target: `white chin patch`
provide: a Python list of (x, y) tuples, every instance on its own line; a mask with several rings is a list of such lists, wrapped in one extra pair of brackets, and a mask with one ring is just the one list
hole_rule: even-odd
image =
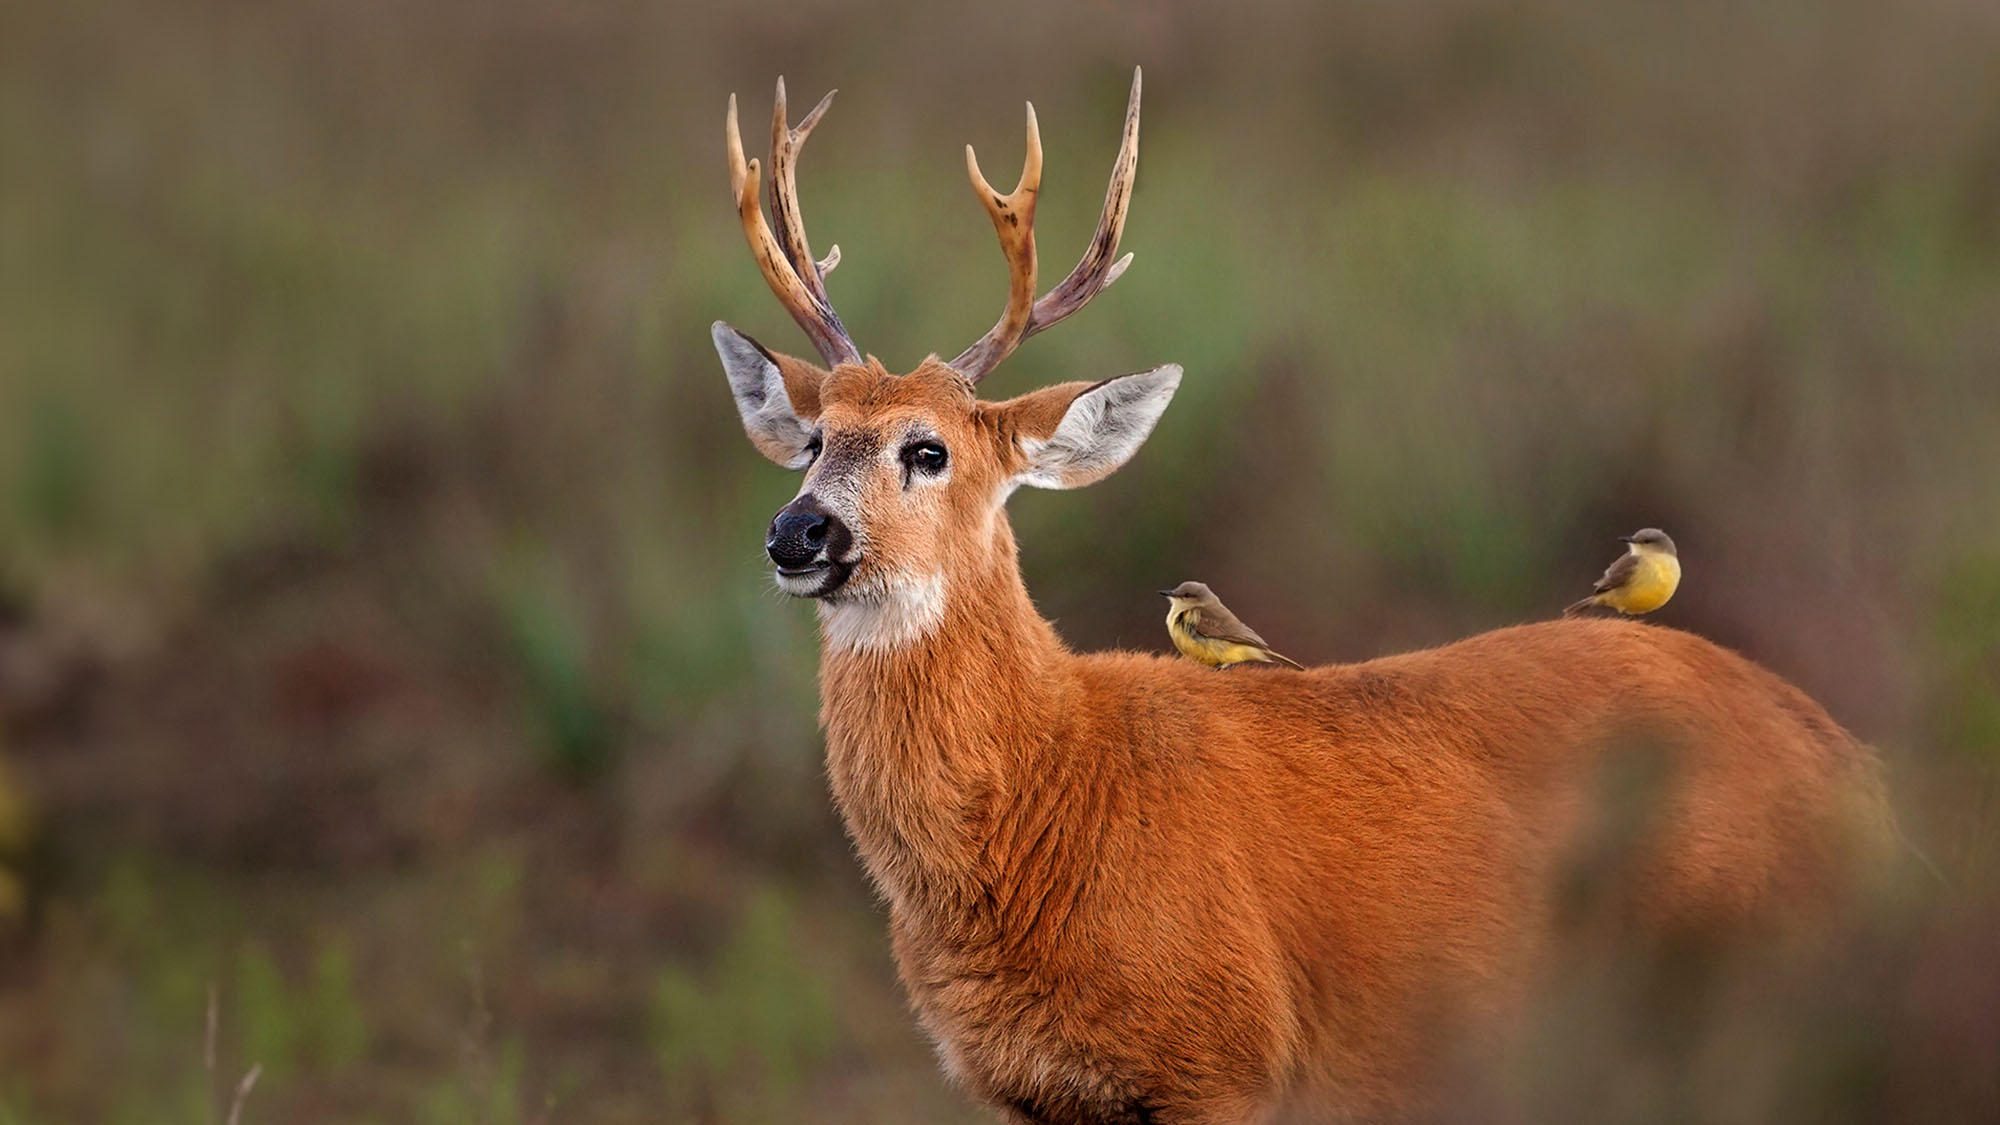
[(942, 574), (892, 579), (872, 589), (843, 590), (838, 598), (821, 602), (819, 612), (823, 635), (829, 646), (859, 653), (882, 653), (898, 651), (920, 642), (937, 628), (943, 617), (946, 601), (944, 580)]
[(795, 597), (806, 598), (816, 597), (827, 583), (829, 575), (826, 571), (820, 570), (802, 574), (790, 575), (780, 572), (774, 572), (774, 580), (777, 587), (781, 592)]

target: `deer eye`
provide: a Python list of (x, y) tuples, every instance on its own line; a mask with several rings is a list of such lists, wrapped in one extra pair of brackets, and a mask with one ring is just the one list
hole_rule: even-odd
[(932, 439), (909, 443), (901, 451), (901, 459), (910, 470), (930, 476), (935, 476), (944, 470), (948, 462), (948, 452), (942, 444)]
[(823, 436), (822, 432), (815, 430), (804, 448), (810, 462), (818, 460), (823, 448)]

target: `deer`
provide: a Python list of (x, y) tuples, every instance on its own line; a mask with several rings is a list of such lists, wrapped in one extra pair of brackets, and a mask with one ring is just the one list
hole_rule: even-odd
[(1075, 489), (1103, 479), (1136, 455), (1182, 380), (1178, 365), (1049, 386), (1000, 401), (978, 398), (977, 385), (1026, 340), (1068, 318), (1121, 277), (1133, 256), (1116, 257), (1137, 171), (1142, 74), (1135, 69), (1100, 221), (1075, 269), (1039, 297), (1034, 223), (1043, 154), (1031, 103), (1023, 171), (1011, 193), (992, 188), (968, 145), (966, 171), (1010, 269), (1006, 305), (994, 327), (949, 362), (934, 354), (901, 375), (859, 352), (827, 296), (839, 248), (815, 260), (797, 200), (796, 161), (833, 95), (791, 126), (781, 77), (773, 113), (767, 221), (758, 160), (745, 160), (733, 94), (725, 126), (733, 202), (761, 275), (824, 363), (775, 352), (719, 320), (710, 330), (746, 434), (759, 453), (804, 479), (769, 525), (765, 546), (779, 590), (818, 607), (820, 716), (831, 796), (886, 913), (894, 962), (910, 1006), (950, 1080), (1009, 1122), (1051, 1125), (1407, 1119), (1433, 1109), (1440, 1068), (1471, 1027), (1502, 1035), (1561, 962), (1565, 870), (1592, 833), (1603, 772), (1623, 747), (1652, 746), (1667, 765), (1652, 816), (1605, 891), (1620, 926), (1633, 933), (1725, 936), (1783, 931), (1835, 912), (1891, 827), (1878, 759), (1801, 690), (1744, 657), (1685, 631), (1621, 620), (1556, 619), (1498, 629), (1439, 647), (1343, 664), (1229, 677), (1159, 653), (1072, 651), (1029, 599), (1004, 504), (1016, 488)]

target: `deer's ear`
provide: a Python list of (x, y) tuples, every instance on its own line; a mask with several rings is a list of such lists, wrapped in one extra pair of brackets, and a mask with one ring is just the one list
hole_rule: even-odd
[(807, 449), (820, 408), (820, 387), (828, 373), (808, 362), (773, 352), (719, 320), (712, 325), (711, 336), (726, 373), (746, 433), (758, 450), (778, 465), (793, 469), (804, 469), (812, 460)]
[(1145, 372), (1121, 376), (1093, 384), (1077, 382), (1048, 387), (996, 406), (1009, 420), (1019, 458), (1013, 483), (1051, 489), (1077, 488), (1100, 480), (1124, 464), (1147, 438), (1178, 388), (1183, 369), (1170, 364)]

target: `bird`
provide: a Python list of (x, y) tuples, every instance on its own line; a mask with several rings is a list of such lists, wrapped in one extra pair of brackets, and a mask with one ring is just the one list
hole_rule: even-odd
[(1272, 650), (1264, 640), (1229, 611), (1204, 583), (1188, 580), (1173, 588), (1158, 591), (1170, 600), (1167, 627), (1173, 643), (1181, 654), (1199, 663), (1220, 668), (1227, 668), (1240, 663), (1276, 663), (1303, 671), (1298, 663)]
[(1674, 595), (1682, 572), (1673, 540), (1661, 529), (1645, 528), (1631, 535), (1619, 537), (1627, 545), (1627, 552), (1612, 563), (1596, 583), (1591, 595), (1567, 607), (1563, 616), (1572, 616), (1594, 607), (1610, 608), (1626, 615), (1640, 615), (1659, 609)]

